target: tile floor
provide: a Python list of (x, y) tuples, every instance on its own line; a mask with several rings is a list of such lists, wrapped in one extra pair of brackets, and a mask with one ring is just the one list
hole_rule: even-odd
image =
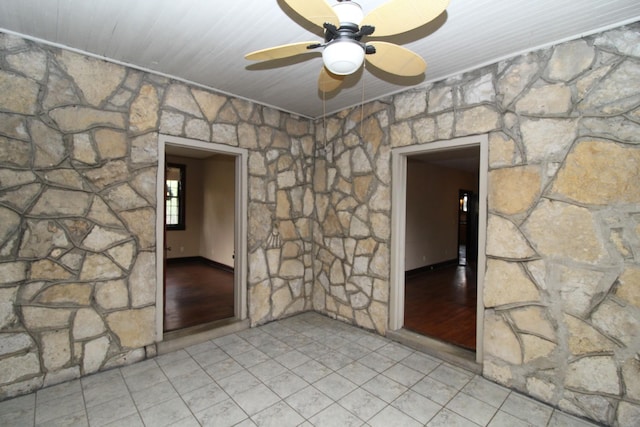
[(199, 426), (370, 426), (374, 427), (411, 426), (544, 426), (565, 427), (593, 425), (490, 382), (479, 376), (381, 337), (314, 313), (305, 314), (226, 336), (125, 367), (100, 373), (0, 403), (0, 426)]

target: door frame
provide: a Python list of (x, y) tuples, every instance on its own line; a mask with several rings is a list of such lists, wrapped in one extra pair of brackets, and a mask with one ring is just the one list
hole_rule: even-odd
[(402, 329), (404, 322), (405, 290), (405, 266), (406, 210), (407, 158), (411, 155), (437, 151), (447, 151), (470, 146), (479, 146), (480, 152), (478, 202), (479, 211), (478, 224), (477, 302), (476, 317), (477, 322), (476, 331), (476, 362), (481, 364), (483, 360), (483, 329), (484, 307), (482, 298), (486, 260), (487, 189), (488, 161), (488, 135), (484, 134), (439, 141), (427, 144), (408, 146), (392, 149), (392, 204), (391, 221), (392, 225), (391, 238), (391, 265), (389, 315), (389, 330), (394, 331)]
[[(164, 189), (165, 173), (164, 168), (166, 145), (187, 147), (198, 150), (227, 155), (235, 157), (235, 219), (234, 242), (235, 249), (234, 266), (234, 319), (243, 320), (247, 318), (247, 267), (248, 191), (248, 150), (226, 145), (167, 135), (159, 134), (158, 142), (157, 201), (157, 213), (164, 212)], [(164, 226), (165, 220), (164, 215), (156, 214), (156, 338), (158, 342), (163, 341), (164, 303), (164, 264), (163, 260), (165, 240)]]

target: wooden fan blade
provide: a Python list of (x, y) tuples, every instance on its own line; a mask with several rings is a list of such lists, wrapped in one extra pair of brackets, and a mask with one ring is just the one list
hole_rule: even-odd
[(339, 75), (335, 75), (327, 71), (327, 69), (323, 66), (320, 72), (318, 83), (319, 90), (326, 93), (331, 92), (339, 88), (342, 84), (345, 76)]
[(330, 23), (339, 26), (339, 20), (333, 8), (324, 0), (282, 0), (286, 4), (297, 13), (312, 23), (322, 28), (323, 28), (324, 23)]
[(425, 24), (431, 21), (441, 14), (448, 6), (450, 0), (391, 0), (371, 11), (363, 20), (363, 24), (375, 26), (374, 37), (380, 37), (398, 34), (412, 30)]
[(384, 71), (397, 75), (407, 77), (418, 76), (425, 72), (427, 65), (423, 58), (410, 50), (395, 44), (377, 41), (366, 43), (372, 45), (376, 48), (376, 53), (365, 56), (366, 60), (376, 67)]
[(278, 46), (255, 51), (245, 55), (245, 59), (249, 60), (260, 61), (280, 59), (310, 52), (313, 52), (306, 47), (319, 44), (315, 41), (301, 42)]

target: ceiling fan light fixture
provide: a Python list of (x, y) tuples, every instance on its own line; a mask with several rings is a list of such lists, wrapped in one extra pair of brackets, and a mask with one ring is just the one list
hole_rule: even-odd
[(330, 43), (324, 48), (322, 56), (325, 67), (333, 74), (338, 75), (348, 75), (353, 73), (359, 69), (363, 63), (365, 54), (365, 50), (361, 44), (353, 40), (336, 40)]
[(359, 25), (364, 18), (364, 14), (362, 9), (359, 4), (349, 0), (340, 0), (340, 2), (332, 6), (335, 12), (338, 17), (341, 24), (345, 23), (349, 23)]

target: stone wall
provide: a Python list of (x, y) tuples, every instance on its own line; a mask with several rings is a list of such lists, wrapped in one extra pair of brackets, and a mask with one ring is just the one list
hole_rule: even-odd
[[(484, 277), (484, 376), (578, 415), (610, 425), (640, 425), (640, 193), (640, 25), (634, 25), (524, 55), (441, 82), (337, 114), (327, 120), (326, 148), (319, 149), (315, 179), (316, 207), (314, 310), (384, 333), (388, 320), (390, 188), (390, 152), (393, 148), (477, 134), (489, 134), (487, 265), (479, 267)], [(319, 129), (317, 139), (323, 147), (325, 134)]]
[(156, 199), (159, 133), (242, 147), (249, 151), (249, 315), (254, 325), (307, 309), (311, 306), (311, 228), (313, 157), (313, 123), (281, 112), (110, 63), (0, 33), (0, 263), (0, 399), (147, 357), (154, 352), (156, 317), (156, 263)]

